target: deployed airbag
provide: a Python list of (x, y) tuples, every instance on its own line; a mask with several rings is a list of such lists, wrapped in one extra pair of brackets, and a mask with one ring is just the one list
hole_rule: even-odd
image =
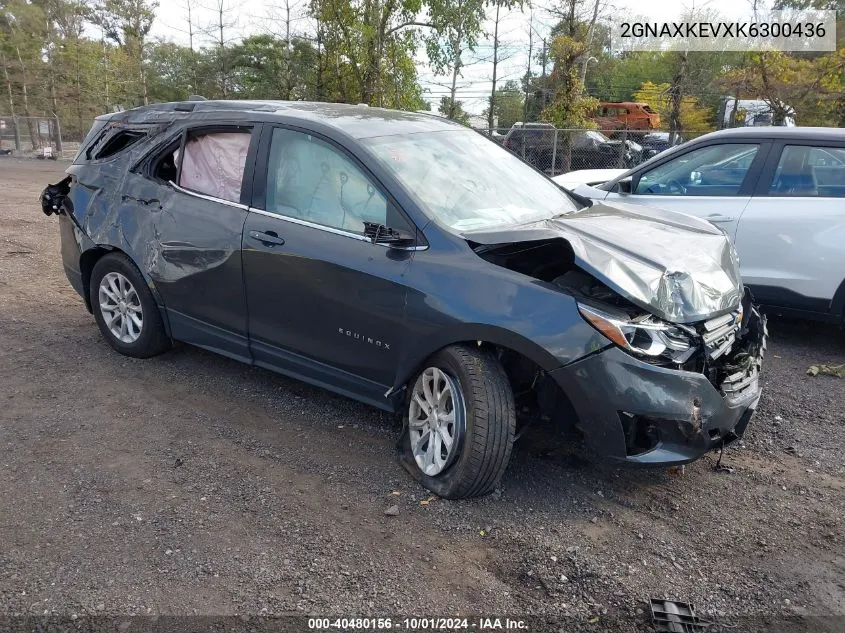
[(179, 185), (187, 189), (232, 202), (239, 202), (244, 168), (251, 137), (249, 133), (235, 133), (208, 134), (188, 139), (185, 148)]

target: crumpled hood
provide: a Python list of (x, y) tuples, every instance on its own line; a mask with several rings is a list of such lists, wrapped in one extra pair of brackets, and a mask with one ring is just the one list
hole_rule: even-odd
[(542, 240), (558, 237), (566, 239), (573, 249), (577, 265), (635, 304), (665, 320), (678, 323), (689, 323), (703, 320), (734, 310), (739, 306), (743, 291), (735, 250), (723, 232), (706, 221), (681, 213), (620, 203), (607, 204), (596, 202), (591, 207), (552, 219), (509, 228), (464, 233), (463, 237), (476, 243), (490, 244)]

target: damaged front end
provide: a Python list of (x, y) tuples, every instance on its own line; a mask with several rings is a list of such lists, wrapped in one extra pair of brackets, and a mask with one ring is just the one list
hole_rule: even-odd
[(766, 321), (739, 280), (737, 258), (726, 237), (719, 230), (700, 226), (695, 219), (666, 212), (665, 217), (648, 218), (607, 208), (592, 212), (587, 211), (513, 230), (463, 235), (478, 256), (494, 264), (550, 284), (575, 300), (579, 314), (613, 345), (549, 373), (571, 402), (586, 440), (597, 452), (628, 463), (667, 465), (685, 463), (742, 436), (760, 397), (759, 375), (767, 337)]
[(569, 394), (580, 393), (573, 401), (579, 417), (579, 425), (596, 449), (616, 459), (630, 463), (669, 465), (692, 461), (709, 450), (724, 447), (742, 436), (755, 410), (761, 393), (760, 374), (768, 334), (765, 317), (753, 302), (747, 289), (740, 304), (731, 312), (690, 324), (669, 323), (617, 297), (612, 304), (597, 301), (595, 291), (588, 297), (570, 288), (582, 317), (616, 345), (555, 372), (557, 383)]

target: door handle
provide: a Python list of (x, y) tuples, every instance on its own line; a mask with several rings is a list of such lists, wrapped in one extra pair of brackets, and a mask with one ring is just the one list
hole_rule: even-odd
[(731, 216), (727, 216), (719, 214), (712, 214), (707, 216), (706, 215), (706, 219), (711, 222), (719, 223), (732, 222), (735, 218)]
[(278, 236), (278, 234), (272, 231), (263, 232), (253, 230), (249, 232), (249, 236), (267, 246), (282, 245), (286, 242), (284, 239)]

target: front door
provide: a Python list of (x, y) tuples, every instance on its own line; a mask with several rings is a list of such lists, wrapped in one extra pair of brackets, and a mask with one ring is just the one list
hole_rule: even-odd
[(605, 200), (658, 207), (691, 214), (720, 226), (733, 240), (739, 219), (750, 201), (756, 175), (763, 160), (767, 143), (742, 142), (713, 144), (699, 147), (678, 155), (644, 172), (636, 173), (632, 183), (633, 189), (631, 193), (610, 192)]
[(386, 406), (385, 391), (392, 385), (405, 336), (404, 319), (405, 290), (401, 280), (411, 263), (413, 251), (394, 249), (371, 243), (364, 235), (364, 221), (395, 225), (405, 221), (375, 181), (343, 149), (311, 134), (274, 127), (265, 160), (267, 172), (264, 196), (257, 192), (256, 208), (250, 210), (243, 232), (244, 273), (249, 320), (250, 344), (255, 362), (369, 401), (378, 406)]

